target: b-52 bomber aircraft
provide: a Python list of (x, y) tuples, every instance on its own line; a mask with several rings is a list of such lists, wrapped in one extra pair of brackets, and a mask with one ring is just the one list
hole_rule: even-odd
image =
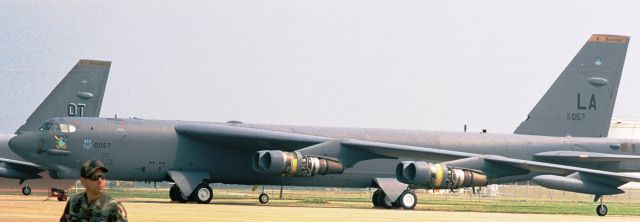
[[(114, 118), (52, 118), (40, 123), (39, 129), (21, 130), (10, 141), (10, 148), (24, 158), (48, 169), (56, 178), (78, 178), (80, 165), (87, 159), (101, 159), (109, 168), (110, 179), (144, 181), (174, 181), (169, 194), (172, 201), (208, 203), (212, 200), (211, 183), (341, 187), (375, 187), (379, 189), (373, 193), (372, 202), (374, 206), (414, 208), (417, 200), (414, 189), (454, 189), (529, 180), (548, 188), (595, 195), (597, 215), (604, 216), (608, 211), (602, 196), (624, 193), (618, 187), (628, 182), (640, 182), (640, 156), (638, 152), (639, 140), (606, 139), (630, 37), (611, 35), (592, 35), (582, 48), (513, 134), (474, 133), (404, 130), (347, 128), (250, 124), (238, 122), (216, 123)], [(262, 203), (269, 200), (265, 193), (258, 198)]]

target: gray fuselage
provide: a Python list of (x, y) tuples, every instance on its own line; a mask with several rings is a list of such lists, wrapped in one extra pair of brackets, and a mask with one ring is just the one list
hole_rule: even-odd
[[(266, 149), (263, 147), (250, 145), (243, 147), (227, 147), (195, 140), (182, 136), (176, 132), (175, 125), (188, 122), (132, 119), (77, 118), (55, 118), (48, 122), (70, 124), (76, 128), (75, 132), (63, 133), (52, 130), (44, 132), (27, 132), (40, 143), (14, 149), (19, 154), (55, 172), (57, 178), (78, 178), (80, 165), (87, 159), (100, 159), (109, 167), (109, 179), (144, 181), (168, 181), (167, 171), (184, 171), (209, 172), (213, 182), (234, 184), (294, 185), (305, 186), (354, 187), (366, 187), (371, 185), (372, 178), (395, 178), (395, 167), (402, 159), (374, 159), (362, 161), (345, 170), (343, 174), (319, 176), (308, 178), (291, 178), (259, 173), (254, 171), (251, 166), (251, 157), (256, 151)], [(497, 155), (525, 160), (534, 160), (554, 163), (549, 159), (536, 158), (535, 154), (551, 151), (579, 151), (629, 155), (637, 155), (640, 141), (632, 140), (600, 138), (556, 137), (503, 134), (379, 129), (267, 125), (232, 123), (208, 123), (324, 137), (331, 139), (351, 139), (449, 150), (491, 155)], [(605, 162), (572, 162), (562, 161), (561, 164), (619, 172), (637, 172), (640, 168), (640, 161), (634, 160)], [(530, 179), (534, 174), (493, 179), (492, 183), (510, 182)], [(63, 144), (58, 144), (61, 136), (65, 136)], [(281, 150), (290, 151), (285, 147), (275, 147)]]

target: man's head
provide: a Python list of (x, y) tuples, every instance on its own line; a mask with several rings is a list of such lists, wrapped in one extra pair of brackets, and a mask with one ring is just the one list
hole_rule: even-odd
[(84, 162), (82, 166), (81, 165), (80, 173), (81, 177), (88, 178), (93, 174), (96, 170), (101, 169), (107, 174), (108, 170), (100, 160), (89, 160), (85, 162)]
[(93, 195), (97, 196), (103, 194), (106, 186), (106, 182), (105, 175), (108, 171), (108, 170), (101, 161), (97, 160), (90, 160), (85, 162), (82, 166), (80, 170), (81, 177), (80, 179), (81, 183), (85, 188), (87, 192)]

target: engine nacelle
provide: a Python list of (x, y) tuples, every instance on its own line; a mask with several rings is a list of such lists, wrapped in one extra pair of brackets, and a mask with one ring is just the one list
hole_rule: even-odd
[(403, 176), (406, 169), (410, 164), (415, 163), (412, 161), (403, 161), (397, 165), (396, 168), (396, 174), (397, 180), (403, 183), (407, 184), (411, 184), (411, 183), (408, 179)]
[(436, 189), (454, 189), (479, 186), (486, 186), (488, 182), (486, 175), (472, 170), (449, 167), (444, 164), (435, 164), (424, 162), (416, 162), (404, 161), (396, 166), (396, 178), (401, 182), (413, 185)]
[(343, 164), (338, 161), (324, 157), (302, 155), (300, 152), (285, 152), (277, 150), (272, 150), (270, 151), (259, 151), (255, 153), (252, 159), (252, 166), (255, 171), (271, 174), (281, 174), (282, 176), (299, 177), (309, 177), (317, 175), (336, 174), (342, 174), (344, 170)]

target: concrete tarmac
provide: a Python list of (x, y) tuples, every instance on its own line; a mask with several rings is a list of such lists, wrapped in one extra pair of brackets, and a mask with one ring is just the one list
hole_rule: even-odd
[[(218, 203), (206, 204), (185, 204), (173, 203), (163, 199), (150, 199), (137, 198), (121, 200), (127, 209), (129, 221), (283, 221), (305, 221), (332, 222), (339, 221), (343, 222), (356, 221), (437, 221), (476, 222), (515, 221), (523, 222), (530, 221), (560, 221), (564, 222), (603, 221), (640, 221), (640, 217), (619, 216), (611, 215), (605, 217), (591, 216), (561, 215), (528, 214), (490, 213), (404, 210), (337, 208), (288, 207), (256, 204), (255, 201), (250, 202), (239, 200), (214, 200)], [(42, 196), (0, 195), (0, 221), (58, 221), (66, 203), (55, 200), (47, 200)]]

